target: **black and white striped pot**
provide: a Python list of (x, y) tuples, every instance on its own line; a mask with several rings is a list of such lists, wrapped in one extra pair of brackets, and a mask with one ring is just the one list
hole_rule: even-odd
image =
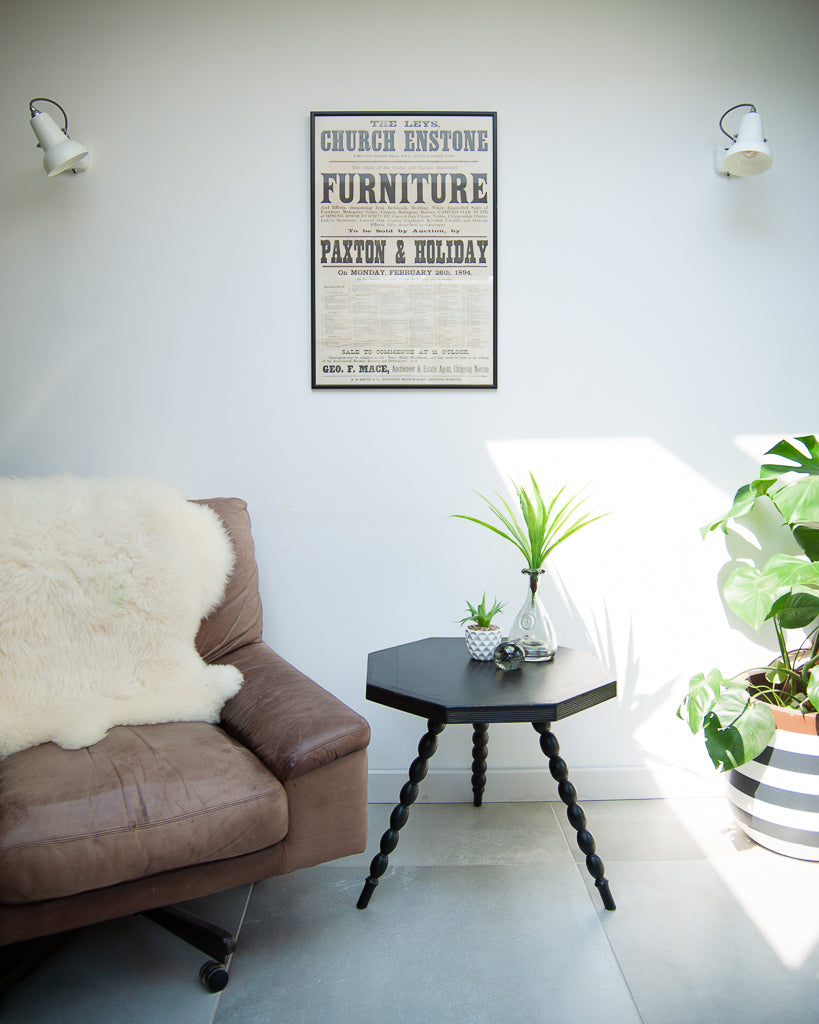
[(778, 853), (804, 860), (819, 861), (819, 715), (802, 713), (784, 708), (772, 707), (777, 727), (773, 742), (755, 759), (728, 774), (728, 796), (737, 824), (754, 842)]

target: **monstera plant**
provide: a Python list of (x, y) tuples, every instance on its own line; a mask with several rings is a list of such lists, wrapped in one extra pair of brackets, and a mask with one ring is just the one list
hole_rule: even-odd
[[(703, 732), (708, 752), (715, 766), (723, 771), (737, 768), (760, 756), (771, 743), (778, 724), (774, 708), (790, 709), (803, 718), (819, 709), (819, 443), (813, 434), (780, 441), (765, 454), (781, 461), (763, 463), (756, 479), (740, 487), (728, 512), (703, 528), (703, 536), (720, 528), (729, 534), (737, 520), (751, 513), (760, 503), (767, 503), (778, 514), (781, 548), (762, 567), (746, 563), (734, 569), (723, 585), (724, 602), (738, 617), (759, 632), (767, 622), (772, 623), (780, 653), (773, 663), (745, 671), (728, 679), (717, 669), (694, 676), (678, 712), (694, 733)], [(800, 630), (802, 638), (795, 651), (787, 633)]]

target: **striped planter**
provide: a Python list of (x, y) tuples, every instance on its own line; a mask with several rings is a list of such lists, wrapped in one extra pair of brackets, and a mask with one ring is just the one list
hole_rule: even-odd
[(772, 744), (755, 759), (728, 774), (728, 796), (737, 824), (755, 842), (775, 852), (803, 860), (819, 861), (819, 714), (806, 715), (787, 709), (772, 707), (777, 727)]

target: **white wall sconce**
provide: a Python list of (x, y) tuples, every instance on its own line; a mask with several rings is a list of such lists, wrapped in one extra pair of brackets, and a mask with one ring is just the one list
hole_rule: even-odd
[[(720, 130), (731, 140), (732, 145), (726, 148), (717, 147), (714, 155), (716, 172), (723, 176), (754, 176), (765, 172), (772, 166), (773, 160), (770, 148), (764, 136), (761, 116), (753, 104), (743, 103), (729, 108), (721, 117), (719, 123)], [(723, 126), (723, 122), (728, 113), (744, 107), (751, 108), (742, 117), (738, 133), (732, 136)]]
[[(47, 176), (51, 177), (69, 170), (77, 173), (86, 169), (88, 152), (87, 148), (77, 141), (70, 138), (68, 134), (68, 124), (66, 112), (56, 101), (43, 97), (31, 99), (29, 106), (31, 117), (30, 123), (38, 142), (38, 147), (44, 149), (43, 164)], [(49, 114), (38, 109), (35, 104), (43, 102), (53, 104), (62, 112), (64, 125), (61, 130)]]

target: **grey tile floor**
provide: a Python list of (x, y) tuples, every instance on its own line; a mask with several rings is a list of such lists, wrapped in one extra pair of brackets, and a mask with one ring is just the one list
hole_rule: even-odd
[(140, 917), (84, 929), (4, 998), (3, 1024), (353, 1024), (514, 1024), (693, 1024), (814, 1024), (819, 1018), (819, 865), (780, 857), (750, 843), (736, 830), (723, 799), (588, 802), (583, 805), (619, 909), (604, 911), (561, 804), (415, 804), (388, 869), (365, 912), (354, 906), (391, 807), (371, 804), (368, 853), (195, 902), (191, 909), (241, 930), (228, 988), (218, 996), (206, 994), (195, 979), (203, 957)]

